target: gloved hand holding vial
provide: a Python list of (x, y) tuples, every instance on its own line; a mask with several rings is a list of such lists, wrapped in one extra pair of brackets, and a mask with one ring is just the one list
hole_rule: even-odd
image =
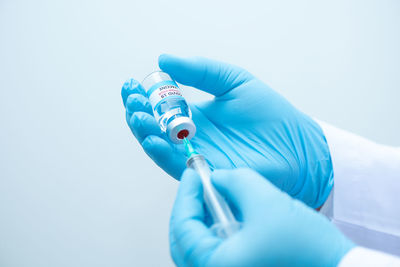
[[(184, 147), (176, 144), (181, 142), (177, 136), (178, 133), (187, 134), (194, 148), (206, 158), (212, 169), (230, 169), (245, 167), (255, 170), (279, 188), (313, 208), (319, 208), (326, 200), (333, 185), (333, 170), (328, 146), (323, 131), (315, 121), (297, 109), (284, 98), (264, 83), (242, 68), (232, 65), (200, 57), (182, 58), (170, 55), (160, 55), (159, 66), (162, 71), (168, 73), (164, 82), (159, 72), (152, 75), (150, 84), (146, 78), (142, 84), (131, 78), (123, 85), (121, 93), (126, 109), (127, 123), (146, 153), (152, 158), (154, 162), (174, 178), (179, 179), (186, 167), (186, 153)], [(169, 76), (179, 83), (199, 89), (215, 96), (213, 100), (189, 104), (190, 110), (179, 94), (178, 87)], [(168, 87), (171, 91), (170, 100), (153, 109)], [(184, 124), (175, 123), (181, 120), (175, 112), (191, 118), (190, 122), (186, 117)], [(160, 129), (159, 122), (164, 113), (170, 128), (161, 120), (163, 130)], [(149, 88), (159, 82), (162, 91)], [(165, 112), (171, 105), (175, 106), (170, 113)], [(195, 124), (197, 128), (194, 136)]]

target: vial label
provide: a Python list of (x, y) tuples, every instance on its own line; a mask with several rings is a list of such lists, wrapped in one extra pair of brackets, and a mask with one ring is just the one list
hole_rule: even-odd
[(184, 99), (180, 90), (176, 83), (173, 81), (162, 81), (152, 86), (147, 92), (151, 106), (152, 106), (154, 111), (157, 110), (158, 106), (162, 103), (168, 98), (168, 99), (175, 98), (181, 98), (183, 101)]

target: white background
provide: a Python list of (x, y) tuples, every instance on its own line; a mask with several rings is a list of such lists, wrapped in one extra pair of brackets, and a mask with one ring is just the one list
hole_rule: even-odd
[[(168, 220), (178, 183), (168, 176), (151, 162), (134, 139), (124, 121), (124, 110), (119, 96), (123, 81), (132, 76), (140, 80), (156, 67), (158, 54), (165, 52), (186, 56), (201, 55), (230, 62), (245, 67), (285, 96), (303, 111), (313, 116), (385, 144), (399, 146), (400, 114), (399, 100), (400, 70), (400, 1), (354, 1), (226, 1), (206, 0), (198, 1), (22, 1), (0, 0), (0, 266), (172, 266), (168, 246)], [(192, 101), (209, 97), (190, 88), (185, 88), (186, 97)]]

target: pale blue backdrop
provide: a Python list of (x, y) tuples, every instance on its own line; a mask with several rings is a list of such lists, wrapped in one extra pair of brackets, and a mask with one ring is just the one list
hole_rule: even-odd
[[(169, 216), (178, 184), (159, 169), (146, 157), (126, 126), (120, 96), (120, 88), (124, 80), (131, 76), (141, 79), (156, 67), (157, 56), (164, 51), (184, 56), (202, 55), (234, 63), (248, 69), (284, 95), (302, 110), (315, 117), (389, 145), (399, 145), (400, 119), (399, 91), (400, 81), (400, 2), (396, 0), (356, 1), (343, 0), (331, 1), (217, 1), (213, 0), (191, 1), (93, 1), (76, 0), (64, 1), (34, 1), (0, 0), (0, 266), (58, 267), (69, 266), (172, 266), (168, 246), (168, 226)], [(189, 100), (205, 99), (209, 97), (190, 88), (184, 88)]]

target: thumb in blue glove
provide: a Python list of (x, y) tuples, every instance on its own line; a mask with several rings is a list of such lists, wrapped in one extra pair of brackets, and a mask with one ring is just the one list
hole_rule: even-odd
[(336, 229), (327, 219), (308, 207), (278, 189), (254, 171), (246, 169), (236, 170), (216, 170), (212, 176), (212, 181), (216, 188), (238, 212), (237, 216), (241, 218), (242, 224), (241, 230), (227, 239), (222, 239), (215, 236), (205, 223), (206, 215), (203, 205), (201, 181), (194, 171), (188, 170), (184, 172), (171, 216), (170, 227), (170, 245), (172, 258), (178, 266), (208, 266), (212, 267), (235, 266), (336, 266), (347, 252), (355, 245)]

